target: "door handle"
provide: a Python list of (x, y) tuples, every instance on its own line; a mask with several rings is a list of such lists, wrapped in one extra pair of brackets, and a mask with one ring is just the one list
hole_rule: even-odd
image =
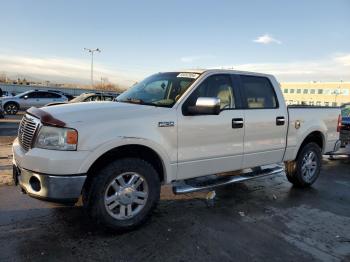
[(233, 118), (232, 121), (232, 128), (243, 128), (244, 122), (243, 118)]
[(276, 124), (277, 126), (281, 126), (285, 124), (285, 117), (281, 116), (277, 117), (276, 118)]

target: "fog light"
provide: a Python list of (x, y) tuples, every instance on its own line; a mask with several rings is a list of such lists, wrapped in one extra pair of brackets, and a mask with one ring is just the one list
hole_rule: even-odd
[(33, 191), (39, 192), (41, 190), (41, 186), (40, 181), (37, 177), (33, 176), (29, 179), (29, 183)]

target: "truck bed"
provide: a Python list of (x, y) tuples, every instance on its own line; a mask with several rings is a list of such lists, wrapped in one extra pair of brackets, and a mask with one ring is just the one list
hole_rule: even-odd
[(305, 106), (292, 105), (287, 107), (288, 115), (288, 125), (287, 141), (286, 152), (284, 157), (284, 161), (294, 160), (298, 152), (297, 150), (306, 137), (313, 132), (319, 132), (323, 133), (323, 141), (324, 145), (323, 149), (323, 153), (334, 151), (334, 145), (339, 138), (339, 134), (337, 131), (337, 120), (340, 114), (340, 108), (338, 107)]

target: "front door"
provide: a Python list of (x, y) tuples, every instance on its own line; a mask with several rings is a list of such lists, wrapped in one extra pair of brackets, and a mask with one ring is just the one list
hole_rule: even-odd
[[(178, 110), (178, 180), (194, 177), (241, 169), (243, 155), (243, 148), (244, 126), (241, 124), (244, 118), (244, 112), (240, 107), (240, 99), (238, 95), (238, 86), (229, 74), (222, 74), (218, 75), (212, 75), (205, 79), (192, 93)], [(219, 115), (187, 115), (186, 108), (194, 105), (198, 97), (218, 97), (221, 101), (221, 111)]]
[(29, 93), (28, 93), (19, 98), (21, 99), (21, 108), (23, 109), (27, 109), (33, 106), (37, 107), (39, 99), (38, 92), (34, 91)]

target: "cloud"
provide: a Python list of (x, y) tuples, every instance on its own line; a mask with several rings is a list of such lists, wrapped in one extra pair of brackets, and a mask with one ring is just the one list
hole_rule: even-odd
[[(49, 80), (59, 82), (68, 82), (84, 84), (89, 84), (90, 76), (90, 60), (75, 59), (60, 57), (49, 57), (41, 58), (26, 56), (13, 56), (0, 54), (0, 71), (6, 72), (10, 75), (29, 76), (45, 80)], [(94, 77), (96, 82), (100, 80), (101, 77), (107, 78), (112, 82), (116, 83), (122, 86), (129, 86), (137, 80), (139, 80), (139, 78), (136, 74), (128, 73), (122, 71), (114, 68), (110, 68), (97, 63), (95, 63), (94, 70)]]
[(215, 58), (215, 56), (211, 55), (200, 55), (196, 56), (191, 56), (181, 57), (180, 60), (181, 62), (186, 63), (192, 63), (197, 61), (200, 60)]
[(279, 81), (289, 81), (293, 82), (310, 81), (338, 81), (342, 80), (346, 81), (350, 81), (350, 72), (349, 68), (350, 64), (350, 54), (343, 54), (341, 55), (332, 55), (326, 58), (318, 60), (310, 61), (280, 62), (282, 63), (254, 63), (220, 66), (217, 68), (232, 68), (236, 70), (249, 71), (272, 74), (276, 76)]
[(269, 44), (274, 43), (279, 44), (283, 43), (279, 40), (274, 38), (267, 34), (260, 36), (257, 38), (253, 40), (253, 42), (263, 44)]
[[(314, 60), (299, 61), (275, 62), (220, 65), (210, 67), (212, 68), (232, 68), (245, 71), (253, 71), (272, 74), (277, 76), (280, 81), (292, 81), (296, 82), (301, 81), (350, 81), (350, 53), (340, 53)], [(5, 72), (10, 76), (30, 77), (42, 80), (49, 80), (54, 82), (65, 83), (90, 84), (90, 59), (74, 59), (63, 57), (42, 57), (18, 56), (4, 55), (0, 53), (0, 72)], [(94, 70), (94, 78), (97, 83), (101, 77), (107, 77), (109, 81), (127, 87), (138, 81), (150, 73), (164, 70), (164, 68), (129, 70), (117, 68), (95, 63)], [(201, 59), (209, 59), (215, 57), (211, 55), (203, 55), (201, 56), (192, 56), (184, 57), (180, 60), (192, 67), (191, 63), (198, 62), (197, 66), (201, 67)], [(175, 68), (166, 68), (170, 71)]]
[(334, 59), (335, 61), (344, 65), (345, 66), (350, 66), (350, 54), (345, 54), (341, 55), (337, 55)]

